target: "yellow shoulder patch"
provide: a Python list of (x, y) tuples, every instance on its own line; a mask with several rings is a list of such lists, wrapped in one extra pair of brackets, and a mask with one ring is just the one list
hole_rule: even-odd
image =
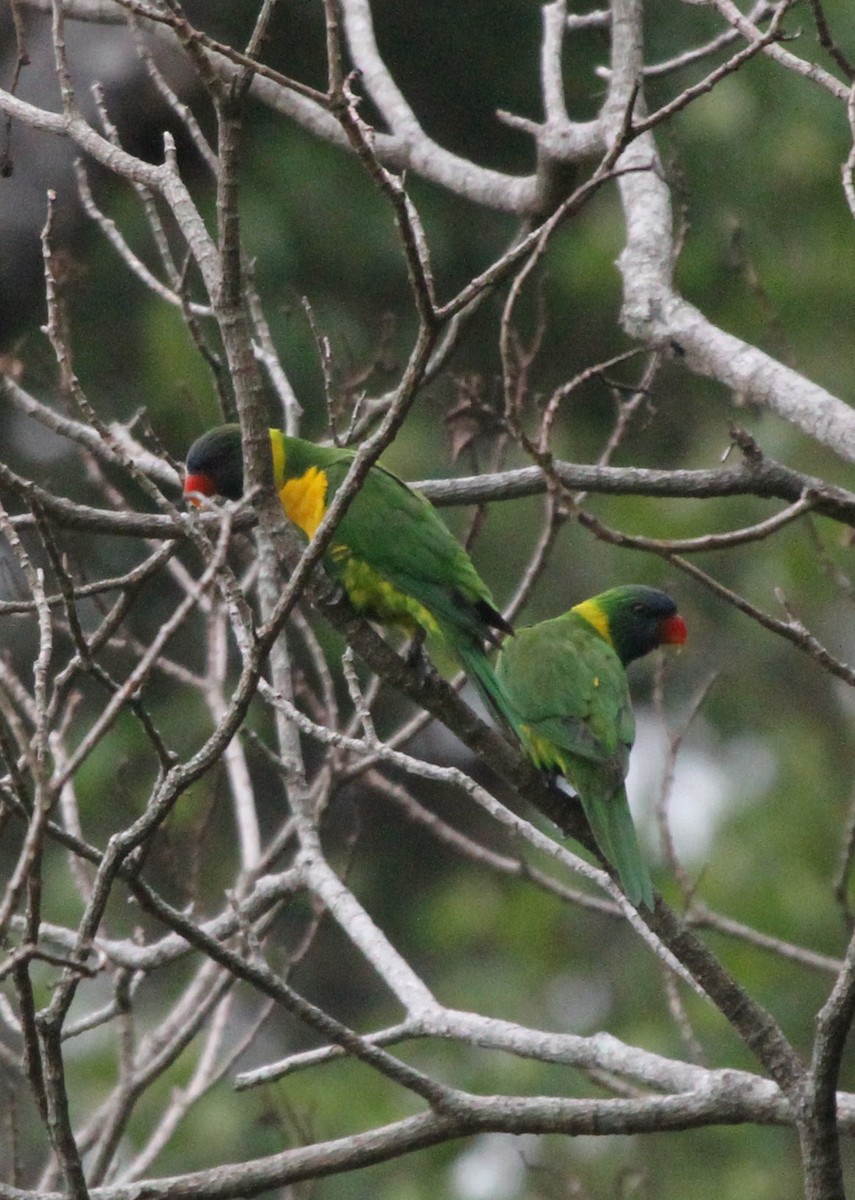
[(591, 624), (609, 645), (612, 645), (607, 617), (604, 611), (592, 600), (587, 600), (573, 607), (572, 611), (576, 613)]
[(313, 536), (326, 511), (326, 497), (328, 481), (326, 474), (313, 465), (301, 476), (286, 481), (279, 491), (280, 499), (287, 517), (302, 530), (309, 538)]

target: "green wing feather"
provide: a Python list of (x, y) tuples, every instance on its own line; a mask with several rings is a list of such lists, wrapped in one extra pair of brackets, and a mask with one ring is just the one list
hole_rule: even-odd
[[(425, 498), (383, 468), (374, 467), (338, 527), (334, 542), (345, 545), (352, 556), (367, 563), (401, 592), (423, 605), (437, 621), (439, 632), (453, 645), (460, 639), (489, 638), (491, 626), (501, 628), (502, 622), (489, 592), (464, 549)], [(345, 474), (347, 463), (328, 471), (333, 492)]]
[(652, 885), (637, 839), (623, 785), (635, 728), (625, 670), (616, 654), (588, 622), (572, 612), (520, 631), (503, 646), (496, 672), (515, 731), (534, 764), (564, 777), (579, 797), (595, 839), (605, 858), (615, 867), (630, 901), (653, 906)]
[[(325, 558), (326, 571), (343, 586), (355, 608), (377, 622), (415, 632), (419, 627), (458, 658), (487, 702), (501, 715), (503, 694), (484, 649), (484, 642), (497, 642), (497, 632), (512, 633), (467, 554), (427, 500), (386, 469), (376, 464), (371, 468), (338, 525)], [(275, 479), (285, 509), (305, 535), (313, 532), (347, 473), (354, 458), (354, 451), (317, 445), (270, 430)], [(214, 428), (195, 441), (187, 453), (185, 490), (237, 499), (244, 493), (240, 427), (234, 424)]]
[[(469, 556), (426, 499), (381, 465), (373, 466), (338, 526), (326, 562), (328, 572), (343, 584), (356, 608), (372, 619), (409, 629), (421, 626), (459, 661), (488, 705), (501, 716), (504, 712), (503, 693), (483, 646), (485, 641), (496, 642), (495, 630), (511, 632)], [(312, 465), (324, 470), (329, 481), (328, 504), (343, 480), (354, 456), (351, 451), (318, 447), (298, 439), (285, 438), (287, 478), (300, 474)]]

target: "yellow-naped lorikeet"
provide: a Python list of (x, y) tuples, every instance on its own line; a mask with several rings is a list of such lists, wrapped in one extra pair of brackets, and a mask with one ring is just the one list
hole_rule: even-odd
[[(324, 560), (327, 573), (343, 587), (353, 607), (369, 619), (414, 634), (420, 629), (453, 653), (488, 702), (502, 710), (501, 690), (484, 649), (485, 640), (496, 645), (498, 632), (513, 633), (467, 554), (428, 501), (381, 465), (374, 465), (337, 526)], [(270, 429), (274, 481), (287, 517), (311, 539), (355, 457), (352, 450), (320, 446)], [(233, 424), (214, 428), (195, 441), (187, 454), (184, 492), (238, 499), (244, 490), (240, 426)]]
[(637, 841), (624, 786), (635, 729), (625, 666), (662, 644), (682, 645), (686, 639), (686, 625), (670, 595), (642, 585), (618, 586), (578, 605), (561, 616), (517, 631), (501, 650), (496, 670), (512, 726), (530, 760), (543, 770), (566, 779), (580, 799), (593, 836), (605, 859), (615, 867), (630, 902), (653, 907), (652, 883)]

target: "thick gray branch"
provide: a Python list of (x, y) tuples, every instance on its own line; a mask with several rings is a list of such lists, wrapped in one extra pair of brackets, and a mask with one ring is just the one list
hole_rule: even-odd
[[(676, 292), (672, 275), (675, 251), (670, 195), (652, 133), (643, 134), (630, 144), (618, 162), (625, 170), (617, 179), (626, 217), (626, 244), (617, 261), (624, 280), (623, 326), (630, 335), (652, 346), (670, 347), (679, 360), (694, 373), (716, 379), (742, 398), (764, 406), (851, 462), (855, 460), (855, 412), (841, 400), (752, 345), (718, 328)], [(619, 135), (624, 112), (633, 88), (642, 75), (641, 0), (613, 0), (613, 88), (607, 112), (613, 138)]]

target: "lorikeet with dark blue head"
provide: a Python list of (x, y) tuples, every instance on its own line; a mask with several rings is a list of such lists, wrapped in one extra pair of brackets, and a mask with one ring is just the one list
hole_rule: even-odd
[[(411, 635), (420, 629), (449, 650), (462, 665), (487, 701), (502, 710), (501, 690), (484, 649), (485, 641), (496, 645), (499, 633), (513, 633), (467, 554), (428, 501), (381, 465), (373, 465), (336, 529), (324, 560), (327, 573), (343, 588), (355, 610), (373, 621), (400, 629)], [(287, 517), (310, 539), (353, 462), (353, 450), (320, 446), (270, 429), (274, 481)], [(244, 489), (240, 427), (233, 424), (214, 428), (193, 442), (186, 459), (185, 493), (239, 499)]]
[(567, 780), (579, 798), (595, 841), (606, 860), (615, 868), (628, 898), (635, 905), (653, 906), (653, 887), (637, 841), (624, 786), (635, 729), (625, 666), (663, 644), (684, 644), (687, 628), (673, 600), (664, 592), (638, 585), (617, 587), (576, 606), (561, 616), (518, 631), (504, 644), (495, 671), (504, 694), (505, 712), (529, 759), (543, 770)]

